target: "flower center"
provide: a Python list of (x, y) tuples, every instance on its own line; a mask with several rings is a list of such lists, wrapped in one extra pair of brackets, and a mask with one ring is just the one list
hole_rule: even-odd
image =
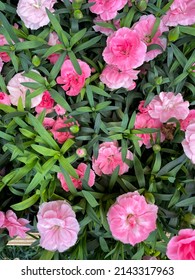
[(136, 219), (135, 215), (131, 214), (128, 214), (127, 219), (128, 224), (132, 227), (134, 227), (136, 224)]

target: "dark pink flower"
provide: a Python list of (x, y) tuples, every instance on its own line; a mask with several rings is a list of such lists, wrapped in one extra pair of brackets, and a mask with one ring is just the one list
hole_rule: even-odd
[(10, 99), (9, 95), (5, 94), (7, 93), (1, 92), (0, 93), (0, 104), (11, 105)]
[[(3, 62), (9, 62), (10, 60), (10, 59), (9, 55), (5, 52), (0, 52), (0, 58), (1, 58)], [(9, 45), (5, 37), (3, 36), (5, 35), (0, 34), (0, 46)]]
[(35, 107), (35, 111), (39, 114), (40, 113), (45, 109), (47, 114), (53, 111), (54, 110), (53, 105), (54, 107), (54, 99), (53, 99), (48, 91), (45, 91), (42, 96), (42, 99), (40, 103)]
[(62, 87), (66, 92), (66, 94), (70, 96), (74, 96), (78, 95), (83, 87), (84, 87), (86, 78), (87, 78), (91, 75), (91, 71), (90, 68), (87, 63), (84, 62), (78, 59), (78, 62), (82, 71), (82, 74), (80, 75), (76, 72), (72, 63), (69, 59), (66, 59), (63, 64), (61, 70), (61, 77), (60, 75), (57, 79), (57, 83), (63, 85)]
[[(87, 166), (85, 163), (80, 163), (77, 168), (76, 170), (75, 170), (79, 177), (78, 179), (74, 178), (71, 175), (71, 179), (73, 184), (76, 189), (82, 189), (82, 180), (84, 177), (86, 172)], [(69, 188), (65, 179), (62, 173), (58, 173), (58, 175), (57, 176), (61, 183), (62, 188), (66, 191), (68, 192), (69, 190)], [(95, 181), (95, 174), (93, 170), (91, 168), (90, 170), (88, 182), (88, 186), (91, 187), (94, 185)]]
[(185, 131), (190, 123), (191, 123), (195, 122), (195, 110), (191, 109), (193, 110), (190, 110), (188, 115), (184, 120), (180, 120), (180, 122), (181, 130)]

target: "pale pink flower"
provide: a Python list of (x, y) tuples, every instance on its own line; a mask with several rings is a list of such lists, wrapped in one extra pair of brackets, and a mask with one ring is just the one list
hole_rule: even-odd
[(156, 229), (156, 224), (158, 207), (155, 205), (147, 203), (144, 196), (141, 195), (137, 192), (127, 193), (119, 196), (114, 204), (110, 208), (107, 214), (108, 221), (111, 232), (114, 238), (120, 241), (125, 244), (131, 244), (132, 246), (143, 241), (147, 239), (150, 233)]
[(7, 93), (1, 92), (0, 93), (0, 104), (11, 105), (10, 99), (9, 95), (5, 94)]
[[(159, 129), (159, 132), (162, 125), (162, 123), (158, 120), (160, 119), (154, 119), (146, 112), (142, 113), (137, 113), (134, 126), (135, 129), (150, 128)], [(137, 136), (141, 138), (141, 140), (139, 140), (140, 147), (143, 143), (146, 147), (146, 148), (150, 148), (152, 142), (155, 143), (157, 136), (157, 132), (153, 132), (155, 133), (147, 133), (137, 134)], [(162, 143), (165, 140), (165, 136), (160, 132), (160, 139)]]
[[(31, 93), (33, 90), (29, 88), (22, 85), (22, 83), (29, 82), (35, 82), (34, 80), (27, 77), (23, 76), (24, 72), (19, 72), (21, 73), (18, 73), (14, 76), (12, 78), (8, 83), (7, 88), (10, 94), (10, 99), (12, 104), (16, 106), (18, 105), (19, 98), (21, 97), (23, 105), (25, 108), (25, 104), (26, 94), (27, 90), (29, 90)], [(31, 108), (35, 107), (41, 102), (43, 93), (31, 99)], [(36, 73), (38, 73), (37, 70)]]
[[(49, 35), (48, 45), (50, 46), (54, 46), (58, 44), (60, 44), (60, 42), (58, 36), (56, 32), (51, 32)], [(50, 63), (55, 64), (57, 61), (60, 55), (61, 54), (54, 53), (50, 55), (49, 54), (48, 58), (50, 62)]]
[(116, 65), (121, 71), (130, 70), (138, 67), (142, 65), (145, 60), (146, 50), (147, 52), (147, 47), (145, 43), (141, 41), (141, 40), (137, 31), (131, 29), (126, 27), (123, 27), (116, 31), (110, 36), (107, 39), (107, 45), (103, 52), (103, 57), (105, 61), (107, 64)]
[[(99, 17), (101, 16), (97, 16), (94, 20), (93, 22), (96, 24), (94, 25), (93, 28), (96, 32), (102, 32), (100, 33), (107, 35), (105, 36), (109, 36), (114, 33), (114, 30), (111, 28), (105, 27), (98, 25), (95, 23), (102, 22), (104, 21)], [(118, 29), (120, 28), (120, 20), (113, 20), (113, 23), (117, 30)], [(104, 22), (106, 23), (111, 23), (111, 21), (107, 21), (109, 22)]]
[(75, 212), (72, 209), (71, 205), (65, 201), (59, 200), (55, 200), (57, 201), (46, 202), (39, 206), (39, 210), (37, 216), (38, 219), (37, 228), (40, 234), (40, 246), (50, 251), (54, 251), (58, 250), (59, 252), (63, 252), (73, 246), (76, 242), (78, 237), (78, 233), (80, 229), (79, 224), (76, 218)]
[(191, 109), (193, 110), (190, 110), (188, 115), (185, 119), (180, 121), (180, 124), (181, 130), (185, 131), (186, 130), (188, 125), (191, 123), (195, 122), (195, 110)]
[(167, 246), (167, 249), (166, 254), (169, 259), (174, 260), (195, 260), (195, 230), (188, 228), (190, 229), (182, 229), (179, 231), (177, 236), (172, 237)]
[(19, 16), (24, 23), (26, 27), (32, 29), (32, 30), (36, 30), (48, 24), (49, 23), (49, 19), (47, 15), (46, 8), (51, 12), (55, 12), (54, 11), (53, 7), (57, 0), (19, 0), (16, 11)]
[(130, 90), (134, 89), (136, 85), (134, 81), (135, 80), (138, 78), (137, 75), (140, 72), (132, 69), (127, 71), (123, 71), (119, 70), (116, 66), (112, 65), (107, 65), (104, 69), (100, 76), (100, 79), (102, 83), (106, 84), (106, 86), (112, 90), (118, 89), (122, 87), (127, 89)]
[(89, 8), (91, 12), (96, 14), (99, 15), (102, 20), (110, 20), (115, 18), (117, 14), (118, 11), (120, 10), (127, 4), (128, 0), (88, 0), (89, 3), (94, 3), (94, 5), (93, 5)]
[(168, 26), (187, 25), (191, 25), (195, 23), (195, 0), (174, 0), (170, 8), (167, 12), (162, 18), (163, 22)]
[(177, 93), (176, 95), (172, 92), (162, 92), (157, 96), (155, 96), (151, 102), (149, 104), (149, 108), (148, 112), (151, 117), (155, 119), (159, 119), (162, 123), (166, 122), (171, 118), (175, 118), (179, 120), (183, 120), (184, 119), (188, 116), (189, 112), (189, 103), (188, 101), (184, 101), (181, 93)]
[(57, 79), (57, 83), (63, 85), (62, 87), (66, 92), (66, 94), (70, 96), (74, 96), (78, 95), (83, 87), (84, 87), (86, 78), (87, 78), (91, 75), (91, 71), (90, 68), (87, 63), (84, 62), (78, 59), (78, 62), (82, 71), (82, 74), (80, 75), (76, 72), (72, 63), (69, 59), (66, 59), (63, 64), (61, 70), (61, 77), (60, 75)]
[[(70, 127), (74, 125), (74, 123), (72, 122), (64, 122), (68, 120), (68, 118), (64, 116), (63, 118), (59, 117), (57, 118), (52, 127), (51, 131), (54, 137), (54, 139), (56, 139), (58, 143), (63, 144), (66, 140), (70, 138), (74, 138), (74, 137), (69, 130)], [(60, 131), (58, 130), (62, 128), (67, 128), (67, 131)]]
[(54, 108), (54, 99), (53, 99), (48, 91), (45, 91), (42, 96), (42, 99), (40, 103), (35, 107), (35, 111), (39, 114), (40, 113), (44, 110), (46, 110), (46, 114), (50, 113), (54, 110), (53, 106)]
[[(4, 63), (2, 60), (1, 56), (0, 58), (0, 73), (1, 73)], [(1, 55), (1, 54), (0, 53), (0, 55)]]
[[(76, 170), (75, 168), (76, 173), (78, 174), (79, 178), (77, 179), (71, 176), (70, 177), (73, 184), (76, 189), (82, 189), (82, 180), (84, 177), (86, 172), (87, 166), (85, 163), (80, 163), (77, 168)], [(69, 189), (68, 185), (62, 173), (58, 173), (57, 176), (61, 183), (62, 188), (66, 191), (67, 191), (68, 193)], [(88, 186), (91, 187), (94, 185), (95, 181), (95, 174), (93, 170), (91, 169), (90, 169), (88, 182)]]
[(10, 238), (11, 237), (18, 236), (22, 238), (25, 238), (27, 230), (28, 232), (29, 230), (30, 229), (25, 226), (30, 223), (29, 222), (27, 219), (20, 218), (18, 219), (16, 215), (12, 210), (8, 210), (5, 214), (5, 216), (4, 227), (8, 230)]
[[(151, 36), (154, 25), (156, 19), (154, 15), (150, 14), (152, 15), (144, 15), (140, 17), (139, 21), (138, 21), (133, 25), (132, 29), (136, 30), (139, 35), (141, 40), (148, 46), (153, 45), (151, 44), (156, 44), (163, 48), (163, 52), (166, 48), (167, 42), (167, 39), (165, 38), (161, 38), (163, 32), (170, 30), (164, 25), (165, 24), (161, 21), (159, 26), (153, 38), (151, 38)], [(162, 53), (162, 50), (158, 49), (153, 49), (155, 50), (151, 50), (146, 53), (145, 61), (147, 62), (153, 59), (158, 55)]]
[[(0, 52), (0, 58), (1, 58), (3, 62), (9, 62), (10, 60), (10, 59), (9, 55), (5, 52)], [(0, 46), (9, 45), (5, 37), (3, 36), (5, 35), (0, 34)]]
[(61, 105), (57, 104), (58, 105), (55, 105), (54, 109), (57, 115), (63, 115), (67, 112), (66, 111)]
[(185, 134), (185, 138), (181, 143), (183, 147), (185, 153), (187, 157), (191, 160), (194, 165), (195, 163), (195, 122), (194, 122), (190, 124), (189, 124), (186, 129)]
[(3, 228), (4, 226), (5, 219), (5, 215), (1, 210), (0, 213), (0, 228)]
[[(98, 156), (96, 160), (93, 155), (92, 160), (92, 167), (96, 174), (100, 176), (103, 174), (110, 175), (111, 175), (118, 165), (119, 167), (119, 175), (121, 175), (125, 173), (129, 170), (129, 166), (124, 162), (123, 163), (121, 149), (122, 148), (118, 147), (118, 142), (104, 142), (106, 143), (102, 143), (99, 147)], [(126, 158), (130, 160), (133, 160), (133, 155), (128, 149), (127, 153)]]
[(47, 129), (51, 129), (55, 123), (55, 120), (53, 118), (45, 117), (43, 121), (43, 126)]

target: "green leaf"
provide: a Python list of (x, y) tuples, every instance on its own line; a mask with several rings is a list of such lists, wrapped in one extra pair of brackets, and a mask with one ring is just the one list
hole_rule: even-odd
[(156, 17), (156, 19), (154, 25), (152, 29), (151, 36), (150, 34), (151, 39), (154, 37), (159, 27), (161, 20), (160, 18)]
[(52, 89), (49, 90), (51, 91), (49, 91), (52, 97), (56, 102), (56, 103), (61, 105), (63, 108), (69, 112), (72, 112), (72, 110), (68, 103), (56, 90)]
[(173, 52), (178, 61), (183, 68), (184, 68), (187, 62), (187, 60), (182, 51), (180, 51), (180, 49), (174, 44), (170, 43), (171, 46), (173, 50)]
[(175, 204), (176, 207), (186, 207), (192, 205), (190, 206), (195, 206), (195, 197), (191, 197), (189, 198), (188, 198), (178, 202), (178, 203)]
[(76, 195), (77, 193), (77, 191), (71, 179), (69, 174), (66, 170), (61, 164), (60, 167), (60, 168), (66, 182), (69, 189), (71, 193), (71, 194)]
[(57, 61), (54, 65), (49, 75), (48, 79), (51, 81), (55, 80), (55, 79), (59, 73), (60, 70), (67, 54), (65, 50), (60, 56)]
[(98, 203), (91, 193), (87, 191), (83, 190), (81, 192), (85, 198), (92, 208), (93, 208), (99, 205)]
[(136, 174), (137, 181), (140, 187), (140, 188), (144, 188), (145, 186), (145, 180), (143, 167), (142, 167), (141, 163), (136, 155), (134, 155), (133, 160), (134, 167), (135, 171), (135, 176)]
[(185, 154), (183, 154), (183, 155), (170, 162), (169, 162), (163, 167), (161, 169), (157, 174), (156, 176), (158, 177), (166, 174), (173, 169), (173, 168), (182, 163), (184, 164), (187, 159)]
[(38, 200), (40, 196), (40, 195), (36, 193), (37, 194), (35, 194), (32, 196), (24, 200), (23, 201), (16, 204), (14, 204), (10, 206), (13, 210), (17, 211), (21, 211), (26, 209), (30, 207), (35, 204)]
[(29, 193), (37, 187), (41, 182), (44, 178), (42, 174), (38, 173), (35, 174), (37, 175), (35, 175), (25, 191), (25, 194), (28, 194)]
[(75, 141), (71, 139), (67, 139), (64, 143), (62, 147), (61, 148), (60, 152), (63, 154), (69, 150), (75, 143)]
[(5, 10), (5, 6), (0, 0), (0, 10), (3, 11)]
[(95, 37), (91, 39), (84, 43), (80, 44), (75, 48), (73, 50), (75, 54), (78, 52), (79, 52), (87, 48), (89, 48), (93, 46), (94, 44), (96, 47), (96, 43), (102, 38), (102, 35)]
[(155, 159), (152, 170), (152, 174), (154, 174), (158, 172), (161, 166), (161, 156), (160, 152), (159, 152), (155, 154)]
[(97, 87), (97, 86), (90, 85), (91, 90), (95, 93), (102, 96), (109, 97), (110, 97), (110, 95), (102, 89)]
[(180, 33), (181, 32), (182, 32), (189, 35), (195, 36), (195, 28), (193, 27), (183, 26), (179, 26)]
[(82, 74), (82, 71), (80, 66), (75, 55), (71, 50), (70, 52), (69, 50), (68, 55), (73, 65), (76, 72), (80, 75)]
[(141, 260), (143, 255), (144, 255), (144, 247), (142, 246), (131, 258), (131, 260)]
[(34, 150), (40, 154), (42, 154), (44, 156), (55, 156), (59, 154), (59, 151), (53, 150), (40, 145), (32, 144), (31, 146)]
[(35, 41), (23, 41), (25, 42), (20, 42), (16, 43), (15, 48), (16, 46), (16, 51), (21, 51), (25, 50), (34, 49), (38, 48), (43, 45), (43, 42)]
[(0, 12), (0, 19), (1, 23), (8, 33), (10, 37), (10, 39), (14, 41), (15, 43), (19, 42), (19, 40), (14, 31), (14, 29), (10, 24), (7, 19), (3, 14), (3, 13)]
[(129, 11), (124, 20), (123, 24), (124, 25), (120, 27), (129, 27), (130, 29), (132, 21), (136, 12), (136, 10), (133, 5), (130, 10), (129, 8)]
[(52, 54), (62, 50), (65, 50), (62, 44), (58, 44), (53, 46), (52, 46), (49, 48), (48, 49), (43, 56), (43, 58), (46, 58)]
[(59, 151), (59, 147), (55, 141), (49, 133), (43, 126), (42, 123), (40, 123), (38, 119), (29, 113), (28, 116), (29, 116), (30, 124), (32, 124), (36, 130), (36, 131), (41, 137), (46, 144), (49, 144), (47, 145), (55, 150)]
[(67, 159), (65, 159), (62, 155), (59, 159), (59, 162), (61, 165), (68, 173), (70, 175), (73, 177), (78, 179), (79, 178), (77, 173), (70, 163), (69, 163)]
[(71, 48), (77, 43), (78, 43), (78, 41), (82, 39), (85, 34), (87, 30), (86, 28), (85, 28), (81, 30), (75, 34), (74, 34), (70, 40), (70, 44)]
[(52, 260), (53, 257), (55, 253), (56, 252), (44, 250), (41, 255), (39, 259), (40, 260)]
[(120, 166), (117, 166), (112, 174), (110, 178), (109, 184), (109, 188), (111, 191), (114, 186), (117, 180), (119, 173)]
[(24, 73), (23, 76), (26, 77), (27, 77), (39, 83), (40, 84), (45, 85), (45, 81), (47, 80), (38, 73), (34, 71), (29, 71), (28, 73)]

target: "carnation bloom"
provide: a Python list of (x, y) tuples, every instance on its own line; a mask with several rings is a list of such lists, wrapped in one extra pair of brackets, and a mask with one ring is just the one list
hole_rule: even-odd
[[(109, 36), (114, 33), (114, 30), (111, 28), (101, 26), (96, 24), (96, 23), (101, 22), (102, 22), (102, 18), (101, 20), (100, 16), (98, 16), (94, 19), (93, 23), (94, 21), (95, 25), (94, 24), (93, 28), (96, 32), (100, 32), (106, 35), (107, 36)], [(117, 30), (118, 29), (120, 28), (120, 20), (113, 20), (113, 23)], [(111, 23), (110, 21), (106, 23)]]
[[(84, 177), (86, 172), (87, 166), (85, 163), (80, 163), (77, 168), (76, 170), (75, 168), (76, 173), (78, 174), (79, 178), (77, 179), (71, 176), (71, 180), (73, 184), (76, 189), (82, 189), (82, 180)], [(69, 190), (69, 188), (65, 179), (62, 173), (58, 173), (57, 176), (61, 183), (62, 188), (66, 191), (68, 192)], [(94, 185), (95, 181), (95, 174), (93, 170), (91, 168), (90, 170), (88, 182), (88, 186), (91, 187)]]
[(53, 99), (48, 91), (45, 91), (42, 96), (42, 99), (40, 103), (35, 107), (35, 111), (39, 114), (40, 113), (45, 109), (47, 114), (53, 111), (54, 107), (53, 109), (54, 103), (54, 99)]
[(171, 118), (175, 118), (179, 120), (183, 120), (184, 119), (188, 116), (189, 112), (189, 103), (188, 101), (184, 101), (182, 96), (181, 93), (176, 94), (176, 95), (172, 92), (162, 92), (157, 96), (155, 96), (149, 105), (149, 109), (148, 112), (151, 117), (155, 119), (159, 119), (162, 123), (166, 122)]
[(195, 122), (189, 124), (186, 129), (185, 134), (185, 138), (182, 142), (181, 144), (182, 144), (184, 151), (187, 157), (191, 160), (194, 165), (195, 163)]
[(111, 232), (114, 238), (120, 241), (125, 244), (130, 244), (133, 246), (138, 243), (147, 239), (150, 233), (156, 229), (156, 223), (158, 207), (156, 205), (148, 204), (143, 196), (137, 192), (130, 192), (119, 196), (114, 204), (110, 208), (107, 214), (108, 221)]
[(5, 215), (1, 210), (0, 213), (0, 228), (3, 228), (4, 226), (5, 219)]
[(10, 99), (9, 95), (5, 94), (7, 93), (1, 92), (0, 93), (0, 104), (11, 105)]
[[(22, 99), (23, 106), (25, 107), (25, 103), (26, 95), (27, 90), (29, 90), (31, 93), (33, 90), (27, 87), (22, 85), (22, 83), (29, 82), (34, 82), (34, 80), (30, 78), (23, 76), (24, 72), (20, 72), (22, 73), (18, 73), (14, 76), (12, 78), (8, 83), (7, 88), (10, 94), (10, 96), (11, 104), (17, 106), (20, 98)], [(35, 107), (41, 102), (43, 93), (31, 99), (31, 108), (34, 107)], [(36, 73), (38, 73), (37, 70)]]
[(121, 88), (122, 87), (127, 89), (130, 90), (134, 89), (136, 85), (134, 81), (135, 80), (138, 78), (137, 75), (140, 72), (132, 69), (127, 71), (120, 71), (116, 66), (112, 65), (107, 65), (104, 69), (100, 76), (100, 80), (109, 88), (112, 90)]
[(69, 59), (66, 59), (63, 64), (61, 70), (61, 77), (60, 75), (57, 79), (57, 83), (63, 85), (62, 87), (66, 92), (66, 94), (70, 96), (74, 96), (78, 95), (83, 87), (84, 87), (86, 78), (87, 78), (91, 75), (91, 71), (90, 68), (87, 63), (84, 62), (78, 59), (78, 62), (82, 71), (82, 74), (80, 75), (76, 72), (72, 63)]
[(174, 0), (170, 8), (167, 12), (162, 18), (164, 23), (168, 26), (187, 25), (191, 25), (195, 23), (195, 1), (193, 0)]
[[(119, 175), (121, 175), (125, 173), (129, 170), (129, 166), (124, 162), (123, 163), (121, 150), (120, 146), (119, 148), (117, 142), (105, 142), (100, 145), (97, 159), (96, 160), (93, 156), (92, 159), (92, 167), (96, 174), (100, 176), (103, 174), (110, 175), (111, 175), (116, 168), (118, 165), (119, 167)], [(130, 160), (133, 160), (133, 155), (128, 149), (126, 158)]]
[(4, 63), (2, 60), (1, 56), (0, 58), (0, 73), (1, 73)]
[[(159, 129), (159, 132), (162, 125), (162, 123), (158, 120), (160, 119), (154, 119), (146, 112), (142, 113), (137, 113), (134, 126), (135, 129), (150, 128)], [(138, 134), (136, 135), (142, 139), (138, 141), (141, 146), (143, 144), (147, 147), (145, 148), (150, 148), (151, 146), (151, 139), (154, 143), (155, 141), (157, 136), (157, 132), (153, 132), (155, 133), (146, 133)], [(161, 142), (163, 142), (165, 138), (163, 134), (161, 132), (160, 137)]]
[(136, 68), (142, 65), (145, 59), (147, 48), (146, 43), (142, 42), (137, 31), (131, 29), (126, 27), (123, 27), (116, 31), (110, 36), (107, 39), (107, 45), (103, 52), (103, 57), (105, 61), (107, 64), (116, 65), (121, 71), (130, 70), (133, 68)]
[(190, 123), (191, 123), (195, 122), (195, 110), (191, 109), (193, 110), (190, 110), (188, 115), (185, 119), (180, 121), (180, 124), (181, 130), (185, 131)]
[(33, 30), (36, 30), (43, 26), (47, 25), (49, 23), (49, 19), (47, 15), (46, 8), (51, 12), (54, 12), (53, 6), (58, 1), (54, 0), (19, 0), (16, 11), (19, 16), (22, 20), (27, 28), (29, 28)]
[(5, 218), (3, 227), (7, 228), (10, 237), (18, 236), (22, 238), (25, 238), (27, 230), (28, 232), (29, 230), (30, 229), (25, 226), (30, 222), (26, 219), (20, 218), (18, 220), (16, 215), (12, 210), (8, 210), (5, 214)]
[(174, 260), (195, 260), (195, 230), (191, 229), (183, 229), (179, 231), (177, 236), (172, 237), (167, 246), (167, 249), (166, 254), (169, 259)]
[[(56, 32), (51, 32), (49, 36), (48, 45), (51, 46), (55, 46), (56, 44), (60, 44), (60, 42), (58, 36)], [(49, 54), (48, 58), (50, 62), (50, 63), (55, 64), (57, 61), (60, 55), (61, 54), (54, 53), (50, 55)]]
[(47, 129), (51, 129), (55, 123), (55, 120), (53, 118), (45, 117), (43, 121), (43, 126)]
[(165, 50), (167, 42), (166, 38), (161, 38), (163, 32), (168, 31), (168, 28), (164, 25), (165, 24), (161, 21), (159, 26), (153, 38), (151, 38), (152, 31), (156, 20), (155, 16), (151, 14), (151, 15), (144, 16), (146, 15), (140, 17), (139, 21), (137, 22), (133, 25), (133, 29), (136, 30), (139, 35), (141, 40), (148, 46), (153, 45), (151, 44), (156, 44), (163, 48), (162, 49), (162, 50), (159, 49), (155, 49), (147, 52), (146, 54), (145, 61), (147, 62), (153, 59), (158, 55), (162, 53), (162, 51)]
[(99, 15), (102, 20), (110, 20), (115, 18), (117, 14), (118, 11), (120, 10), (127, 4), (128, 0), (88, 0), (89, 3), (95, 3), (89, 8), (91, 12), (96, 14)]
[[(9, 55), (5, 52), (0, 52), (0, 58), (1, 58), (3, 62), (9, 62), (10, 60), (10, 59)], [(5, 37), (3, 36), (5, 35), (0, 34), (0, 46), (9, 45)]]
[(61, 105), (57, 104), (56, 104), (54, 108), (55, 111), (57, 115), (63, 115), (67, 112), (66, 111)]
[[(74, 138), (74, 137), (71, 133), (68, 128), (69, 128), (75, 124), (72, 122), (66, 122), (65, 124), (65, 121), (68, 121), (68, 118), (64, 116), (63, 118), (59, 117), (57, 118), (52, 127), (51, 131), (54, 137), (57, 141), (58, 143), (63, 144), (66, 140), (70, 138)], [(67, 128), (67, 131), (60, 131), (58, 130), (62, 128)]]
[(52, 251), (56, 251), (63, 252), (71, 247), (76, 243), (79, 230), (79, 225), (75, 213), (72, 209), (70, 205), (65, 201), (58, 200), (56, 201), (46, 202), (39, 206), (39, 210), (37, 216), (38, 220), (37, 227), (40, 234), (40, 245), (47, 250)]

